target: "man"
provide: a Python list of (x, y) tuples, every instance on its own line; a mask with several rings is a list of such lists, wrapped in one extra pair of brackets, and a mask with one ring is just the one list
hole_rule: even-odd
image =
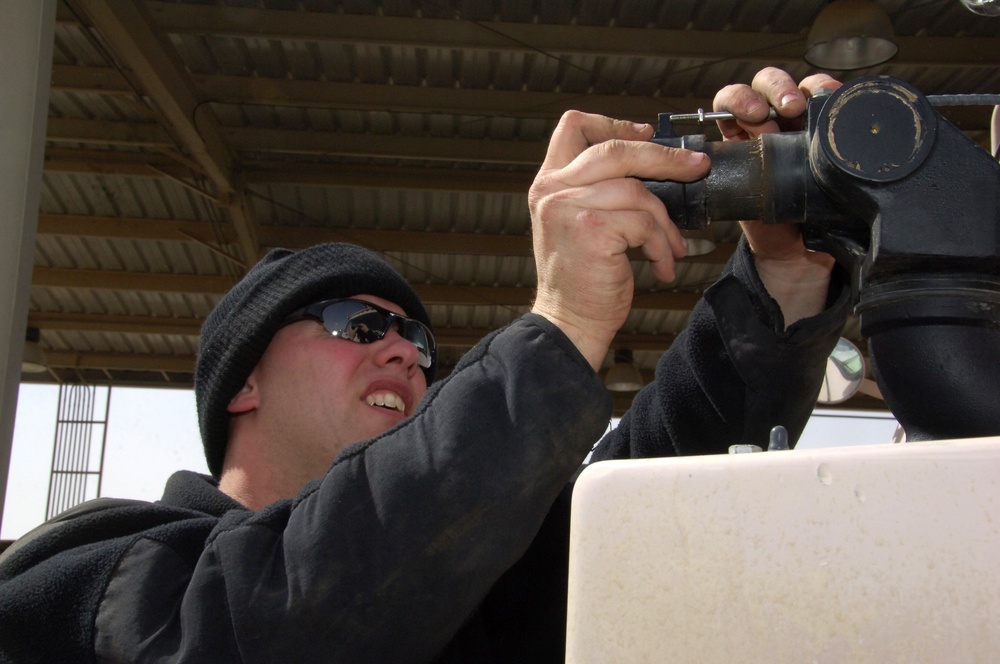
[[(633, 283), (626, 249), (639, 246), (658, 277), (669, 281), (685, 243), (659, 202), (634, 177), (693, 181), (710, 167), (705, 156), (648, 143), (652, 128), (569, 112), (559, 124), (529, 196), (539, 288), (531, 313), (489, 336), (466, 355), (448, 378), (432, 385), (435, 351), (428, 315), (407, 283), (372, 253), (347, 245), (324, 245), (297, 252), (273, 251), (224, 297), (204, 325), (196, 378), (199, 418), (212, 478), (178, 472), (157, 504), (118, 505), (69, 520), (15, 549), (0, 567), (0, 653), (5, 661), (418, 662), (560, 661), (565, 613), (566, 487), (608, 420), (612, 404), (596, 373), (630, 307)], [(631, 414), (595, 451), (595, 458), (716, 452), (782, 423), (797, 437), (809, 414), (827, 356), (843, 322), (847, 297), (831, 281), (832, 259), (805, 251), (796, 228), (748, 224), (745, 244), (693, 315), (690, 328), (661, 362), (656, 382), (641, 393)], [(715, 101), (744, 120), (724, 126), (727, 136), (778, 129), (766, 120), (768, 102), (792, 118), (805, 110), (804, 94), (837, 84), (826, 76), (807, 79), (801, 90), (780, 70), (764, 70), (751, 86), (727, 87)]]

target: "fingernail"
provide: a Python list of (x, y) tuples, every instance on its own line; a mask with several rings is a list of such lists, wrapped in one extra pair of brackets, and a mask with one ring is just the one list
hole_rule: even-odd
[(649, 126), (648, 123), (633, 123), (633, 128), (637, 133), (641, 133)]
[(789, 93), (782, 97), (780, 101), (780, 107), (783, 107), (789, 104), (798, 100), (798, 96), (792, 93)]
[(763, 111), (764, 105), (758, 102), (751, 102), (746, 108), (746, 115), (751, 116), (757, 115)]
[(707, 157), (705, 153), (696, 151), (689, 151), (687, 154), (687, 158), (692, 165), (699, 165), (703, 163)]

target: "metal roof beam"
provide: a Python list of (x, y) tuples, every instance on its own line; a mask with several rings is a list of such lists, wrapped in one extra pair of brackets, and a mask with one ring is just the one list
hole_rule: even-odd
[(48, 366), (53, 369), (78, 369), (83, 370), (94, 369), (189, 373), (194, 371), (195, 359), (193, 355), (147, 354), (100, 352), (81, 352), (46, 350), (46, 359)]
[(173, 149), (174, 145), (173, 140), (161, 126), (153, 123), (106, 121), (49, 117), (46, 135), (47, 140), (92, 144), (115, 145), (124, 145), (163, 150)]
[[(36, 267), (33, 272), (32, 287), (40, 287), (198, 294), (221, 295), (234, 285), (234, 278), (229, 276), (138, 272)], [(535, 289), (524, 287), (483, 286), (446, 284), (425, 284), (415, 283), (413, 287), (424, 304), (463, 305), (489, 305), (528, 308), (533, 299)], [(646, 291), (634, 293), (633, 309), (690, 310), (700, 298), (700, 292)]]
[[(774, 64), (802, 61), (806, 35), (797, 33), (678, 30), (524, 23), (400, 17), (321, 12), (268, 10), (149, 1), (147, 5), (156, 23), (166, 32), (257, 39), (282, 39), (317, 42), (362, 43), (379, 45), (571, 55), (721, 60), (736, 59)], [(990, 68), (1000, 66), (1000, 38), (896, 37), (900, 49), (893, 61), (894, 65), (951, 66)]]
[(53, 91), (76, 93), (94, 93), (99, 94), (132, 97), (136, 96), (136, 91), (115, 67), (82, 66), (61, 64), (54, 64), (52, 68), (51, 85)]
[[(187, 318), (59, 312), (30, 312), (29, 324), (42, 330), (90, 332), (100, 332), (118, 334), (143, 334), (196, 337), (200, 335), (201, 319)], [(493, 330), (476, 328), (435, 327), (435, 337), (440, 346), (465, 348), (474, 345)], [(649, 334), (619, 333), (615, 338), (614, 344), (641, 351), (663, 351), (673, 342), (674, 334)]]
[[(654, 122), (660, 112), (692, 112), (699, 108), (709, 109), (713, 106), (710, 98), (567, 93), (373, 84), (226, 76), (191, 75), (191, 80), (199, 89), (201, 98), (224, 103), (262, 103), (282, 106), (370, 111), (376, 108), (388, 112), (433, 113), (494, 117), (534, 118), (556, 120), (564, 111), (572, 109), (635, 121)], [(135, 95), (133, 91), (114, 68), (56, 65), (53, 70), (52, 89), (57, 92), (82, 92)], [(983, 132), (989, 129), (991, 107), (953, 106), (936, 109), (960, 129), (972, 132)]]
[(215, 224), (205, 221), (170, 219), (136, 218), (43, 213), (39, 215), (39, 235), (58, 235), (115, 239), (126, 239), (156, 241), (193, 241), (202, 243), (233, 242), (235, 235), (231, 223)]
[[(297, 184), (309, 186), (364, 187), (451, 191), (477, 191), (526, 195), (534, 175), (534, 169), (511, 170), (464, 168), (427, 168), (399, 166), (380, 166), (323, 162), (288, 162), (246, 161), (243, 176), (245, 184)], [(135, 152), (48, 148), (43, 166), (46, 172), (169, 178), (191, 187), (196, 187), (186, 182), (190, 176), (190, 170), (169, 156), (151, 152)]]
[(36, 266), (33, 272), (32, 287), (108, 290), (219, 295), (229, 290), (235, 283), (237, 279), (228, 276), (163, 273), (146, 273), (122, 270), (111, 271), (63, 268), (47, 268)]
[(85, 16), (108, 45), (124, 71), (131, 72), (140, 91), (149, 96), (183, 150), (197, 162), (216, 189), (216, 199), (228, 210), (236, 228), (240, 247), (245, 263), (252, 264), (258, 257), (259, 249), (256, 241), (252, 219), (248, 216), (241, 185), (232, 174), (232, 158), (221, 134), (214, 114), (202, 105), (186, 76), (183, 63), (165, 37), (150, 21), (142, 3), (125, 0), (73, 0), (72, 4), (77, 14)]
[(223, 131), (234, 150), (277, 153), (406, 160), (464, 162), (488, 164), (512, 164), (537, 167), (545, 158), (548, 141), (503, 140), (455, 138), (320, 131), (304, 131), (248, 127), (244, 128), (227, 128)]
[(202, 319), (186, 317), (173, 317), (64, 312), (29, 312), (29, 324), (41, 330), (50, 330), (128, 334), (143, 334), (199, 337)]
[[(263, 226), (257, 229), (261, 245), (266, 248), (282, 247), (296, 249), (327, 242), (349, 242), (380, 252), (529, 257), (533, 256), (530, 236), (524, 235), (361, 229), (285, 226)], [(232, 225), (223, 224), (217, 229), (208, 222), (186, 220), (125, 218), (78, 215), (40, 214), (38, 234), (150, 241), (190, 241), (206, 244), (232, 241)], [(719, 242), (712, 253), (683, 258), (680, 262), (711, 263), (726, 263), (736, 244)], [(641, 251), (633, 250), (633, 260), (640, 260)]]
[[(244, 127), (220, 129), (233, 151), (243, 151), (351, 157), (504, 164), (537, 165), (543, 161), (547, 145), (546, 141), (515, 141), (374, 134)], [(159, 125), (150, 123), (120, 122), (59, 118), (49, 118), (46, 139), (61, 142), (107, 145), (122, 145), (157, 150), (166, 150), (172, 147), (171, 139)]]

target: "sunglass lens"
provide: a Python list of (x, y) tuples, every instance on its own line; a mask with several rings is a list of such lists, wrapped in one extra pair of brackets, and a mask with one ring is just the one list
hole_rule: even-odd
[(370, 343), (382, 339), (388, 327), (386, 317), (379, 312), (372, 309), (366, 309), (349, 316), (346, 323), (345, 336), (353, 341), (364, 343)]
[(417, 347), (420, 356), (418, 362), (422, 366), (426, 368), (430, 367), (432, 362), (430, 344), (428, 333), (422, 326), (415, 322), (410, 321), (406, 321), (404, 327), (403, 336)]
[(383, 312), (364, 302), (348, 300), (343, 300), (326, 305), (322, 313), (323, 325), (332, 335), (360, 343), (370, 343), (382, 339), (392, 324), (403, 337), (415, 345), (419, 352), (419, 365), (429, 369), (432, 363), (432, 342), (428, 331), (418, 322), (387, 312)]
[(328, 305), (322, 310), (323, 326), (332, 334), (341, 338), (361, 343), (370, 343), (381, 338), (385, 328), (385, 321), (383, 317), (364, 303), (349, 301), (339, 301)]

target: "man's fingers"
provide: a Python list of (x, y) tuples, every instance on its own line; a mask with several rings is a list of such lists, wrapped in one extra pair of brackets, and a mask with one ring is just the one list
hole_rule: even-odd
[(654, 180), (695, 181), (708, 174), (709, 159), (704, 153), (664, 146), (649, 142), (610, 140), (589, 147), (577, 158), (558, 172), (558, 180), (569, 187), (580, 187), (607, 181), (630, 177)]
[(663, 204), (636, 179), (603, 182), (592, 186), (561, 191), (540, 204), (539, 211), (545, 216), (544, 209), (550, 204), (559, 211), (557, 215), (549, 217), (550, 222), (565, 228), (574, 236), (584, 232), (588, 237), (588, 244), (600, 255), (607, 256), (624, 253), (627, 249), (641, 247), (644, 255), (650, 262), (657, 278), (667, 281), (673, 280), (673, 260), (686, 255), (687, 243), (680, 231), (669, 217)]
[(791, 76), (785, 71), (772, 67), (768, 67), (758, 72), (754, 77), (751, 87), (763, 96), (765, 101), (777, 110), (778, 114), (787, 118), (797, 117), (805, 111), (806, 103), (805, 96)]
[(790, 75), (780, 69), (769, 67), (758, 72), (750, 85), (729, 85), (717, 94), (713, 103), (714, 110), (727, 111), (734, 115), (736, 119), (719, 122), (719, 128), (725, 139), (739, 139), (754, 138), (763, 133), (779, 131), (779, 123), (768, 119), (769, 108), (774, 108), (781, 118), (797, 118), (805, 112), (807, 98), (813, 91), (834, 81), (826, 75), (817, 75), (809, 88), (801, 89)]
[(597, 371), (603, 363), (608, 345), (628, 314), (635, 280), (626, 253), (629, 247), (641, 247), (657, 278), (670, 280), (674, 278), (673, 260), (686, 252), (686, 244), (661, 203), (638, 179), (691, 181), (707, 175), (710, 160), (703, 154), (650, 143), (652, 127), (575, 112), (565, 113), (553, 135), (544, 162), (529, 191), (528, 201), (532, 220), (532, 234), (538, 285), (532, 310), (558, 325)]
[(719, 121), (718, 126), (724, 138), (728, 140), (748, 137), (739, 120), (743, 120), (751, 122), (763, 122), (767, 120), (769, 111), (768, 105), (761, 95), (746, 85), (734, 84), (721, 89), (716, 95), (713, 101), (713, 110), (732, 113), (736, 119)]
[[(773, 67), (767, 67), (756, 74), (750, 86), (739, 84), (727, 86), (718, 92), (713, 103), (714, 110), (731, 112), (736, 119), (718, 122), (724, 140), (753, 139), (762, 134), (797, 128), (796, 120), (805, 112), (807, 100), (821, 90), (833, 91), (842, 85), (827, 74), (813, 74), (797, 84), (787, 72)], [(768, 120), (768, 108), (774, 108), (779, 116), (777, 120)]]
[[(713, 101), (713, 110), (718, 111), (723, 111), (731, 113), (739, 119), (758, 122), (764, 121), (768, 117), (769, 109), (766, 99), (758, 92), (749, 86), (740, 84), (733, 84), (721, 89), (716, 95)], [(722, 121), (727, 123), (733, 121)]]
[(804, 94), (809, 97), (815, 96), (819, 90), (834, 91), (843, 85), (842, 83), (826, 74), (815, 74), (805, 78), (800, 82), (799, 87)]
[(564, 168), (590, 147), (609, 140), (646, 141), (652, 136), (653, 128), (649, 125), (616, 120), (603, 116), (575, 111), (567, 111), (561, 118), (550, 140), (545, 159), (542, 165), (542, 170), (556, 170)]

